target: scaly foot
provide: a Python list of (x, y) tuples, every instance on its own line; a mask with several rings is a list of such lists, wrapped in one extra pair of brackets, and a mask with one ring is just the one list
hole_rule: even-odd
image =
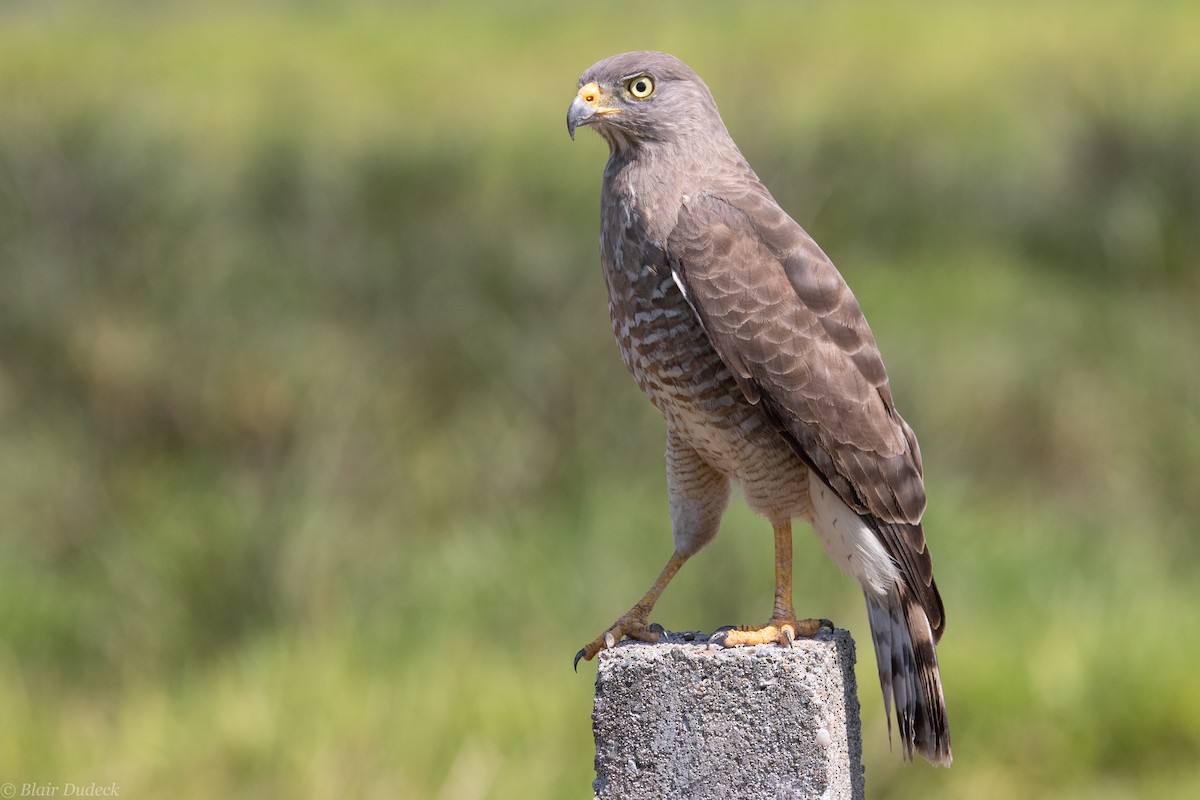
[(644, 614), (639, 614), (635, 608), (620, 618), (602, 634), (579, 650), (574, 659), (574, 666), (576, 670), (580, 659), (591, 660), (603, 649), (612, 648), (625, 637), (652, 643), (656, 642), (666, 633), (664, 628), (657, 623), (647, 625)]
[(727, 648), (775, 643), (790, 647), (796, 637), (812, 638), (823, 628), (832, 631), (834, 627), (831, 621), (824, 619), (791, 619), (773, 618), (764, 626), (757, 628), (745, 626), (716, 631), (709, 640), (709, 644)]

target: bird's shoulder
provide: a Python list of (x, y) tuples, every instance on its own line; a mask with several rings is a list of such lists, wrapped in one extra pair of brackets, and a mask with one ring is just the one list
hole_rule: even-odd
[(738, 185), (702, 189), (682, 198), (666, 247), (668, 258), (687, 280), (716, 293), (743, 295), (739, 305), (755, 304), (764, 312), (769, 305), (775, 319), (792, 325), (794, 335), (826, 345), (850, 358), (870, 386), (882, 390), (888, 403), (887, 377), (873, 335), (855, 295), (830, 258), (800, 224), (787, 214), (761, 182), (750, 172), (751, 179), (743, 179)]

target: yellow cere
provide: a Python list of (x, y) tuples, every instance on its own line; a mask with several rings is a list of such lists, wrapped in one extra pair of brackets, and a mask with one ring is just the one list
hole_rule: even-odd
[(580, 88), (577, 95), (587, 104), (594, 107), (597, 105), (600, 95), (600, 89), (597, 83), (593, 81)]

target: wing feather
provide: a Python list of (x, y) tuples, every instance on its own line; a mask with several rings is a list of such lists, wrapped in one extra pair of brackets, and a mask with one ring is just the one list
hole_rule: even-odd
[(781, 210), (760, 183), (754, 189), (732, 197), (700, 196), (684, 204), (666, 246), (669, 263), (719, 355), (733, 374), (750, 402), (760, 403), (799, 453), (850, 508), (874, 520), (873, 526), (928, 613), (935, 632), (941, 633), (942, 611), (920, 522), (926, 504), (920, 455), (913, 432), (894, 407), (886, 373), (876, 342), (855, 297), (836, 268), (804, 230)]

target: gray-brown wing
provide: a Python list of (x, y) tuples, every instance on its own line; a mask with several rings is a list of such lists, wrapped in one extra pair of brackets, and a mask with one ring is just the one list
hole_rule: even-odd
[(848, 506), (874, 521), (875, 528), (928, 610), (935, 629), (940, 628), (940, 603), (932, 586), (932, 568), (920, 522), (926, 503), (919, 451), (911, 429), (895, 410), (880, 353), (858, 303), (836, 268), (810, 237), (758, 186), (732, 200), (707, 195), (686, 202), (667, 244), (668, 261), (713, 344), (750, 401), (762, 404), (803, 457)]

